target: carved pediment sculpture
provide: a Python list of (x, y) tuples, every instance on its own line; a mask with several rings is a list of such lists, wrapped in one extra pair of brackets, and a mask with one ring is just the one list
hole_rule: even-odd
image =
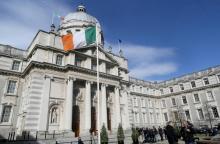
[(77, 101), (82, 102), (84, 101), (83, 93), (80, 91), (77, 96), (77, 98), (76, 96)]

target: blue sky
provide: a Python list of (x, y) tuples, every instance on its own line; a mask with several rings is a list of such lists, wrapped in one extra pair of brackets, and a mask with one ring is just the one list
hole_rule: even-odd
[[(210, 67), (219, 64), (220, 44), (220, 0), (137, 0), (135, 1), (121, 0), (71, 0), (8, 0), (0, 3), (0, 43), (4, 44), (8, 44), (19, 48), (26, 49), (38, 30), (41, 29), (48, 31), (50, 26), (53, 12), (55, 11), (64, 16), (69, 12), (73, 12), (78, 4), (83, 3), (87, 8), (87, 12), (97, 18), (101, 23), (107, 45), (111, 44), (116, 52), (118, 51), (117, 40), (122, 39), (122, 48), (129, 62), (130, 75), (147, 80), (164, 80)], [(55, 19), (56, 25), (59, 24), (58, 19)]]

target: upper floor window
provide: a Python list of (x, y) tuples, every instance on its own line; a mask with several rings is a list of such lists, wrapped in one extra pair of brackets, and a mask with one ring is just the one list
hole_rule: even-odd
[(149, 103), (149, 107), (152, 107), (152, 102), (149, 98), (148, 103)]
[(192, 88), (195, 88), (196, 86), (196, 85), (195, 81), (192, 81), (191, 84)]
[(164, 93), (163, 89), (160, 89), (161, 95), (165, 94)]
[(97, 70), (97, 63), (94, 61), (92, 61), (92, 64), (91, 69), (95, 71)]
[(181, 84), (179, 85), (181, 90), (184, 90), (184, 86), (185, 85)]
[(15, 60), (14, 59), (12, 66), (12, 70), (14, 70), (18, 71), (20, 67), (20, 63), (22, 62)]
[(164, 100), (162, 100), (162, 105), (164, 109), (166, 106), (166, 101)]
[(173, 87), (171, 87), (169, 88), (171, 93), (173, 93)]
[(13, 80), (9, 80), (7, 89), (7, 93), (10, 94), (14, 94), (15, 93), (16, 85), (17, 82)]
[(200, 102), (200, 99), (198, 94), (194, 94), (194, 101), (196, 102)]
[(210, 101), (214, 100), (214, 97), (212, 91), (208, 91), (207, 93), (207, 97), (208, 101)]
[(209, 81), (208, 78), (204, 78), (203, 80), (205, 85), (209, 85)]
[(145, 100), (143, 99), (141, 99), (142, 107), (145, 107)]
[(61, 55), (57, 55), (56, 58), (56, 65), (62, 65), (63, 61), (63, 56)]
[(183, 104), (187, 104), (187, 100), (186, 96), (182, 96), (182, 100)]
[(164, 118), (166, 122), (168, 121), (168, 117), (167, 113), (164, 113)]
[(178, 112), (177, 111), (173, 111), (174, 119), (177, 120), (179, 119)]
[(76, 58), (75, 61), (75, 65), (79, 67), (82, 67), (82, 59), (78, 58)]
[(13, 107), (9, 105), (5, 105), (4, 107), (3, 105), (3, 109), (1, 117), (1, 122), (9, 122), (11, 113), (11, 108)]
[(219, 118), (219, 114), (217, 108), (218, 107), (212, 107), (213, 117), (215, 118)]
[(172, 100), (172, 105), (175, 106), (176, 106), (176, 102), (175, 98), (170, 99)]

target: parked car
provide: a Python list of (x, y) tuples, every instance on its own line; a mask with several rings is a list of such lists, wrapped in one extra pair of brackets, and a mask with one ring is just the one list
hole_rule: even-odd
[(201, 140), (197, 141), (197, 144), (220, 144), (220, 134), (217, 134), (217, 135), (209, 139)]

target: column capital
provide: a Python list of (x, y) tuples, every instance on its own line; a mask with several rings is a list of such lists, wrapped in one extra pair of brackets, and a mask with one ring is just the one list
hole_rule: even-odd
[(121, 87), (119, 86), (115, 86), (115, 89), (121, 89)]
[(72, 81), (70, 80), (75, 81), (76, 81), (76, 78), (75, 77), (71, 77), (71, 75), (68, 79), (68, 81)]
[(108, 87), (108, 84), (102, 83), (101, 82), (101, 86)]
[(93, 81), (86, 80), (86, 83), (89, 84), (93, 84)]

